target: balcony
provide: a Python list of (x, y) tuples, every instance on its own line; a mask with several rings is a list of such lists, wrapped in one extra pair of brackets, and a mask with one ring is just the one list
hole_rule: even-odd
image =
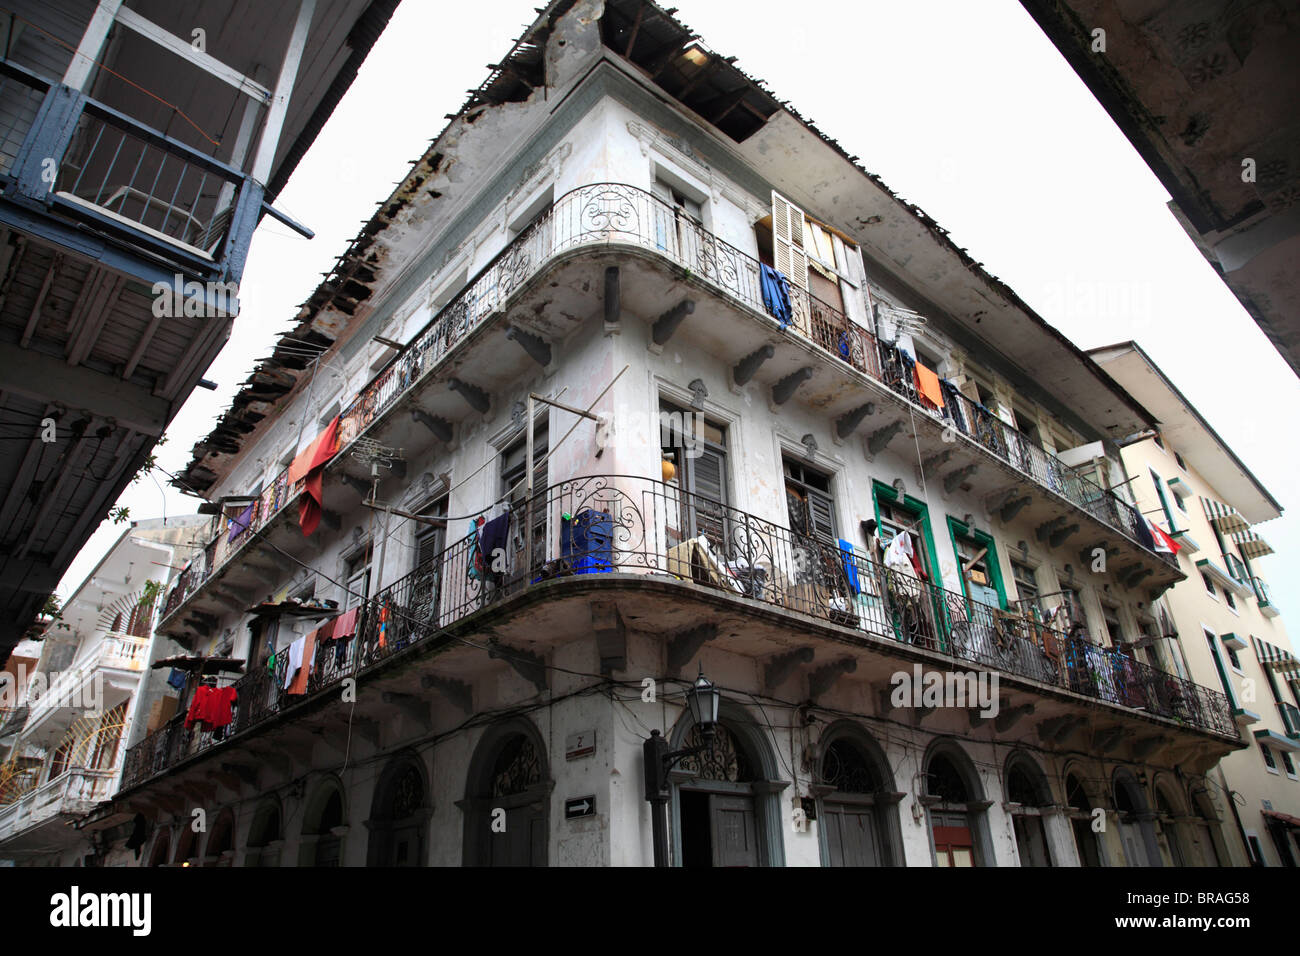
[[(891, 656), (905, 649), (924, 653), (941, 666), (972, 665), (997, 672), (1038, 692), (1074, 695), (1116, 710), (1161, 718), (1198, 732), (1235, 740), (1237, 732), (1226, 696), (1149, 666), (1092, 641), (1075, 628), (1068, 634), (1044, 623), (1035, 609), (1016, 614), (992, 607), (710, 499), (683, 492), (673, 484), (637, 477), (592, 475), (539, 490), (515, 518), (506, 571), (495, 573), (484, 563), (475, 538), (458, 541), (364, 603), (355, 639), (317, 648), (306, 699), (331, 697), (344, 677), (361, 678), (408, 649), (430, 644), (461, 626), (468, 633), (505, 601), (533, 591), (559, 601), (567, 588), (692, 588), (753, 622), (765, 613), (786, 633), (792, 625), (834, 627), (838, 638)], [(222, 742), (206, 732), (186, 728), (180, 718), (127, 751), (123, 787), (127, 789)], [(237, 679), (237, 712), (228, 740), (305, 701), (284, 695), (286, 655), (278, 654), (276, 671), (260, 668)], [(673, 603), (675, 594), (657, 598), (661, 607)]]
[(1260, 612), (1267, 617), (1277, 617), (1281, 613), (1273, 602), (1265, 581), (1257, 576), (1252, 578), (1253, 589), (1256, 595)]
[[(631, 248), (672, 264), (687, 281), (699, 283), (762, 324), (747, 323), (748, 333), (777, 334), (817, 355), (834, 373), (843, 375), (851, 407), (876, 394), (919, 418), (927, 449), (940, 449), (945, 462), (959, 446), (969, 458), (1000, 467), (988, 488), (1005, 492), (1022, 482), (1046, 492), (1025, 511), (1051, 526), (1052, 545), (1077, 530), (1059, 516), (1064, 506), (1095, 522), (1100, 533), (1116, 532), (1128, 563), (1119, 570), (1132, 584), (1155, 572), (1157, 584), (1183, 579), (1174, 557), (1141, 545), (1137, 512), (1119, 497), (1073, 470), (1033, 441), (961, 394), (941, 411), (919, 396), (897, 350), (879, 344), (873, 334), (813, 295), (792, 286), (789, 323), (777, 323), (763, 301), (759, 261), (712, 235), (649, 193), (622, 184), (597, 184), (570, 191), (510, 243), (397, 354), (341, 413), (338, 463), (358, 437), (375, 435), (402, 400), (427, 387), (452, 353), (465, 348), (481, 327), (513, 310), (531, 282), (552, 266), (587, 250)], [(237, 527), (222, 527), (200, 558), (185, 569), (164, 604), (158, 627), (175, 632), (194, 595), (246, 548), (301, 491), (301, 483), (289, 486), (286, 468), (271, 482)], [(663, 287), (653, 290), (662, 309)]]
[(147, 663), (149, 639), (110, 631), (104, 635), (86, 656), (74, 662), (68, 670), (60, 672), (40, 696), (29, 701), (30, 712), (24, 729), (28, 734), (42, 727), (51, 728), (60, 727), (74, 714), (87, 709), (86, 702), (91, 694), (91, 682), (100, 674), (103, 682), (101, 707), (105, 709), (112, 706), (134, 690)]
[(66, 824), (71, 818), (80, 817), (111, 796), (117, 772), (116, 767), (105, 769), (71, 768), (43, 784), (22, 791), (12, 790), (0, 811), (0, 854), (20, 857), (30, 853), (48, 852), (51, 844), (72, 844), (76, 834)]

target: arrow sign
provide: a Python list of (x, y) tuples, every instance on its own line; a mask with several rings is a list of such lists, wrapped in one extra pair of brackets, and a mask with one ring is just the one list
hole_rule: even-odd
[(565, 819), (574, 819), (595, 814), (595, 798), (593, 794), (585, 797), (565, 800)]

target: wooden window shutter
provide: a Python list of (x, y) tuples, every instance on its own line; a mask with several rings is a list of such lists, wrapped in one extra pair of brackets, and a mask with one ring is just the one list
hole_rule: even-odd
[(833, 510), (833, 504), (828, 497), (810, 489), (807, 493), (807, 500), (813, 536), (822, 541), (831, 544), (835, 544), (835, 532)]
[(805, 217), (804, 212), (774, 191), (772, 195), (773, 219), (773, 248), (775, 268), (787, 277), (791, 285), (807, 291), (808, 285), (808, 261), (805, 249)]
[(725, 460), (721, 454), (710, 449), (703, 449), (698, 457), (690, 461), (691, 493), (725, 504), (726, 500), (726, 483)]

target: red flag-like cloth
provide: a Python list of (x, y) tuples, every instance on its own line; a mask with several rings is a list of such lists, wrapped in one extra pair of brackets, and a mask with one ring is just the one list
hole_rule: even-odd
[(291, 488), (300, 480), (306, 480), (299, 506), (301, 528), (304, 536), (309, 536), (316, 530), (323, 512), (323, 466), (336, 454), (340, 418), (335, 416), (317, 438), (295, 458), (289, 468), (287, 482)]

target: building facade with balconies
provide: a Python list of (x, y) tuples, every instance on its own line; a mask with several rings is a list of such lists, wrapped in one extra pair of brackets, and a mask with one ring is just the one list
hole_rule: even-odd
[(1123, 454), (1142, 511), (1168, 528), (1181, 546), (1177, 558), (1188, 577), (1161, 596), (1162, 635), (1177, 634), (1170, 657), (1182, 675), (1224, 689), (1249, 748), (1226, 757), (1209, 779), (1221, 792), (1239, 795), (1230, 829), (1233, 862), (1292, 867), (1300, 863), (1300, 780), (1297, 776), (1300, 744), (1300, 668), (1261, 565), (1274, 549), (1254, 526), (1281, 516), (1282, 507), (1138, 344), (1129, 342), (1092, 351), (1097, 362), (1160, 417), (1160, 432), (1124, 447)]
[(154, 615), (166, 584), (187, 552), (186, 544), (201, 523), (191, 517), (137, 522), (128, 528), (41, 634), (38, 659), (10, 657), (5, 669), (6, 688), (16, 692), (12, 717), (0, 730), (0, 858), (21, 863), (78, 863), (94, 850), (92, 831), (79, 829), (78, 822), (115, 793), (123, 764), (127, 728), (132, 718), (149, 656)]
[[(653, 852), (642, 759), (651, 728), (685, 748), (701, 738), (682, 705), (701, 667), (725, 694), (715, 744), (669, 776), (670, 856), (675, 864), (1147, 865), (1224, 860), (1223, 805), (1199, 782), (1223, 755), (1244, 747), (1223, 691), (1180, 677), (1162, 649), (1134, 650), (1157, 595), (1187, 575), (1158, 548), (1128, 495), (1117, 442), (1156, 420), (1089, 359), (826, 138), (653, 3), (561, 1), (550, 3), (380, 208), (177, 480), (219, 508), (206, 546), (179, 576), (160, 613), (158, 632), (211, 659), (237, 703), (212, 726), (187, 720), (195, 687), (177, 696), (177, 719), (133, 743), (114, 810), (149, 820), (149, 864), (650, 864)], [(899, 674), (998, 678), (987, 706), (898, 696)]]
[(265, 213), (310, 237), (311, 232), (271, 206), (396, 7), (397, 0), (307, 0), (286, 6), (249, 0), (201, 2), (181, 8), (162, 0), (14, 0), (0, 18), (0, 410), (18, 433), (0, 463), (0, 656), (6, 656), (34, 621), (75, 556), (136, 474), (150, 463), (152, 449), (225, 344), (238, 308), (238, 290), (253, 232)]

